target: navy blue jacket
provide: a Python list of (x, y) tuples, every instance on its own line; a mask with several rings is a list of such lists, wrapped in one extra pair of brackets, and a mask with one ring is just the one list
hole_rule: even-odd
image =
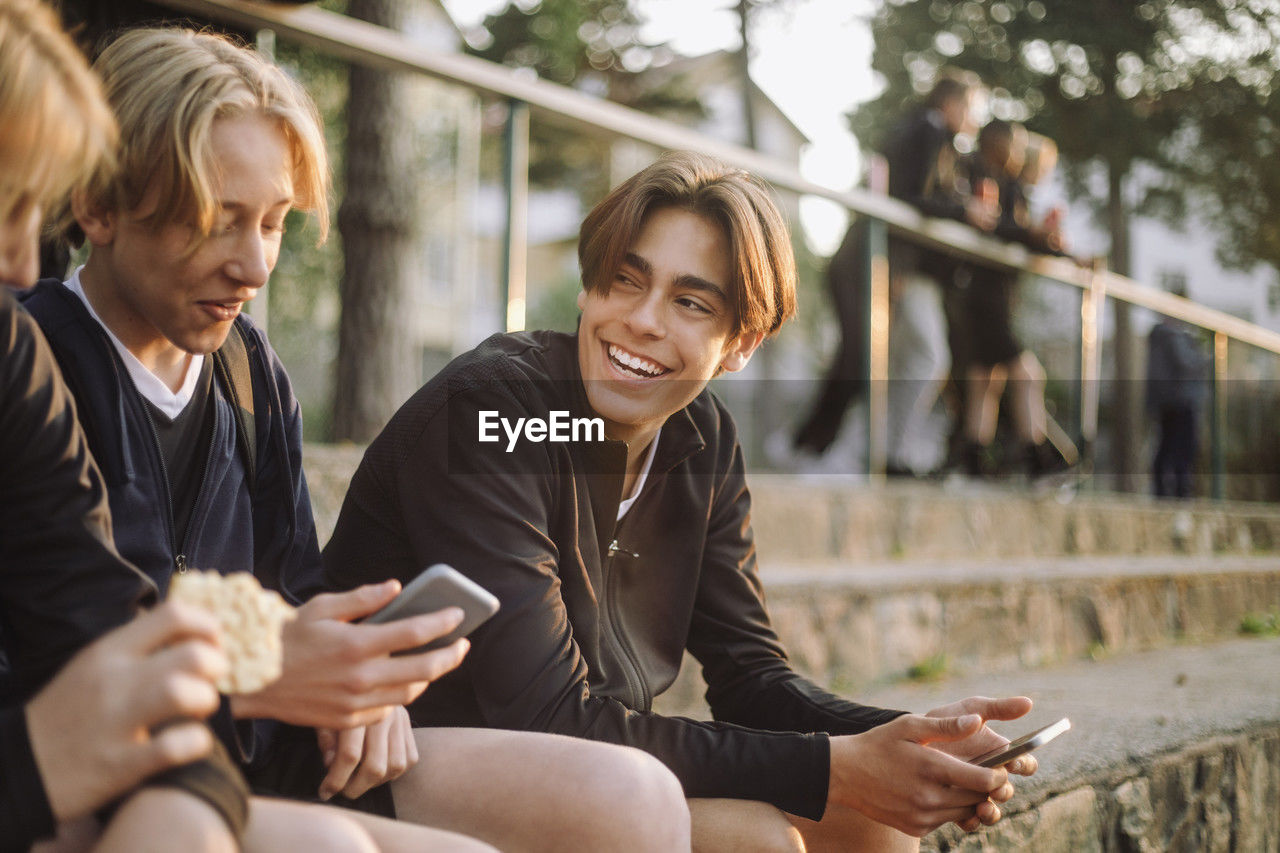
[[(320, 557), (310, 502), (301, 463), (302, 428), (300, 411), (283, 366), (260, 330), (243, 314), (236, 321), (248, 334), (256, 429), (256, 481), (251, 495), (242, 452), (238, 449), (233, 405), (219, 381), (214, 381), (215, 419), (204, 475), (184, 543), (175, 542), (170, 492), (159, 443), (142, 397), (107, 334), (76, 295), (57, 280), (45, 280), (21, 299), (41, 327), (76, 399), (79, 416), (107, 485), (116, 547), (164, 591), (178, 566), (224, 571), (251, 570), (264, 586), (278, 591), (296, 606), (321, 588)], [(225, 707), (214, 720), (214, 728), (241, 761), (257, 763), (274, 724), (257, 721), (257, 742), (233, 735)]]

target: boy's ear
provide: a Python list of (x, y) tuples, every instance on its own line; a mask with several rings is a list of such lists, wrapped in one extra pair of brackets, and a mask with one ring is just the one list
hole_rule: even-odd
[(577, 306), (580, 311), (584, 310), (585, 308), (587, 297), (587, 292), (585, 288), (580, 290), (577, 295)]
[(90, 244), (95, 247), (108, 245), (114, 240), (114, 233), (118, 220), (117, 214), (102, 204), (89, 202), (82, 192), (75, 192), (71, 200), (71, 207), (74, 218)]
[(748, 363), (752, 355), (763, 341), (765, 335), (761, 332), (742, 333), (730, 343), (722, 360), (721, 367), (726, 372), (737, 372), (743, 369)]

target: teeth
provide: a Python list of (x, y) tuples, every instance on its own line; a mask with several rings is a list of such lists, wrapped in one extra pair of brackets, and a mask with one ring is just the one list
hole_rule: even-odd
[(666, 372), (666, 369), (652, 362), (627, 352), (614, 345), (610, 345), (608, 350), (611, 358), (623, 365), (637, 372), (650, 376), (656, 376)]

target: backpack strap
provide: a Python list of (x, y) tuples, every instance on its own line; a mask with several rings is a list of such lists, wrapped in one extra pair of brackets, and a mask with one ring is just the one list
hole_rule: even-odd
[(231, 399), (236, 420), (237, 434), (237, 443), (243, 455), (249, 486), (252, 492), (256, 482), (256, 457), (257, 437), (256, 433), (252, 373), (249, 357), (249, 349), (254, 346), (241, 324), (236, 322), (223, 345), (213, 353), (214, 365), (224, 389)]

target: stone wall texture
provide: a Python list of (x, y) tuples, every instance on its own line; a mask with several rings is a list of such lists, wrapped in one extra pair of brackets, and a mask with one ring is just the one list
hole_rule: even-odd
[(924, 853), (996, 853), (1000, 851), (1033, 851), (1037, 853), (1185, 853), (1274, 853), (1280, 849), (1280, 726), (1231, 737), (1222, 737), (1090, 780), (1076, 780), (1076, 784), (1029, 803), (994, 826), (966, 836), (953, 826), (932, 833), (921, 846)]

